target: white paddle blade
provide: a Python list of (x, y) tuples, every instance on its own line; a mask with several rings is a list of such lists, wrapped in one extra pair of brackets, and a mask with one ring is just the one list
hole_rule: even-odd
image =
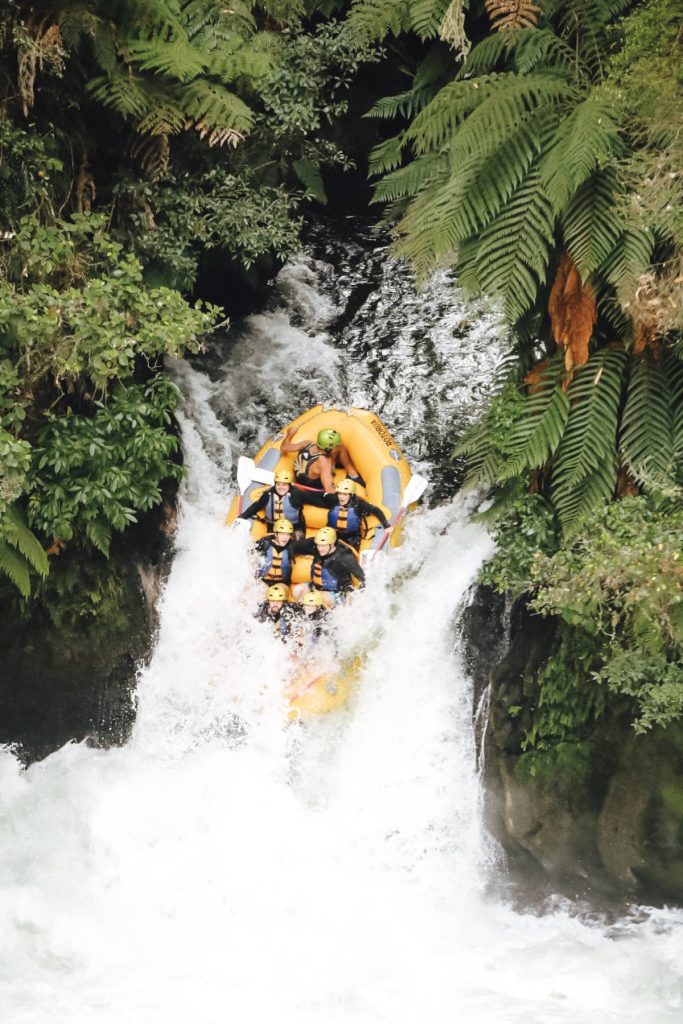
[(238, 490), (242, 495), (246, 489), (253, 479), (254, 461), (246, 456), (240, 456), (238, 460), (237, 475)]
[(265, 484), (272, 486), (274, 483), (274, 473), (271, 471), (261, 469), (255, 465), (254, 467), (252, 477), (253, 481)]
[(261, 469), (255, 465), (254, 460), (244, 456), (240, 456), (238, 460), (237, 477), (238, 487), (240, 494), (244, 494), (249, 485), (254, 482), (266, 484), (272, 486), (274, 482), (274, 473), (270, 471)]
[(429, 484), (429, 480), (417, 474), (411, 476), (406, 487), (402, 499), (402, 506), (406, 507), (416, 502), (422, 495)]

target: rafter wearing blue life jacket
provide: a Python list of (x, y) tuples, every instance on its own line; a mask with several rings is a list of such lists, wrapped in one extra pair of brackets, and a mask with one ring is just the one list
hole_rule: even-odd
[(306, 528), (302, 508), (304, 499), (301, 493), (295, 490), (292, 486), (294, 477), (290, 469), (276, 471), (274, 485), (263, 492), (257, 500), (250, 505), (240, 514), (239, 519), (250, 519), (256, 516), (261, 519), (265, 519), (268, 527), (272, 529), (274, 522), (280, 519), (286, 519), (293, 524), (295, 530), (302, 531)]
[(308, 495), (306, 500), (309, 504), (329, 508), (327, 525), (335, 529), (340, 539), (358, 549), (361, 537), (367, 531), (367, 517), (372, 516), (377, 518), (384, 529), (388, 530), (390, 525), (382, 509), (356, 495), (357, 483), (347, 478), (336, 485), (334, 494), (316, 495)]

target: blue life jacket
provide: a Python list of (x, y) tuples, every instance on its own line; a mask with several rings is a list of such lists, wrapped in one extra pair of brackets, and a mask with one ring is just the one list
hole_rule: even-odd
[(299, 522), (301, 514), (300, 509), (295, 506), (291, 499), (289, 492), (282, 496), (277, 495), (273, 489), (269, 495), (265, 510), (266, 518), (268, 522), (272, 523), (281, 518), (286, 519), (296, 526)]
[(259, 571), (259, 576), (265, 581), (273, 584), (283, 582), (290, 585), (293, 560), (290, 545), (280, 551), (271, 543), (268, 548), (262, 565)]
[(362, 518), (357, 508), (350, 501), (349, 504), (343, 507), (338, 505), (329, 510), (328, 517), (328, 525), (334, 528), (341, 537), (352, 534), (356, 534), (360, 532)]
[(311, 581), (317, 589), (322, 590), (336, 592), (339, 588), (337, 577), (332, 574), (325, 566), (325, 562), (314, 556), (314, 560), (311, 567)]

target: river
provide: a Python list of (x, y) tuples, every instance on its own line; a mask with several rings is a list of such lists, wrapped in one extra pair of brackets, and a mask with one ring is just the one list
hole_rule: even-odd
[[(457, 612), (493, 544), (482, 528), (469, 522), (467, 501), (449, 498), (457, 474), (447, 457), (453, 438), (471, 419), (490, 385), (502, 347), (495, 312), (466, 303), (444, 276), (415, 296), (405, 269), (388, 258), (381, 235), (351, 223), (343, 238), (319, 230), (303, 255), (283, 268), (262, 310), (213, 340), (205, 358), (171, 368), (184, 396), (180, 416), (186, 465), (173, 566), (161, 600), (159, 633), (151, 663), (139, 675), (137, 722), (127, 745), (109, 751), (72, 743), (25, 771), (9, 749), (0, 753), (0, 1020), (5, 1024), (266, 1024), (672, 1024), (683, 1019), (683, 988), (679, 909), (627, 908), (608, 921), (558, 897), (534, 912), (515, 909), (504, 894), (498, 849), (482, 828), (472, 723), (472, 691), (458, 651)], [(289, 668), (285, 649), (252, 615), (258, 595), (243, 531), (223, 528), (236, 456), (254, 449), (278, 425), (317, 401), (374, 407), (419, 470), (434, 480), (427, 503), (409, 521), (404, 546), (385, 560), (353, 603), (336, 612), (339, 644), (368, 652), (357, 698), (347, 711), (306, 725), (287, 726), (282, 690)]]

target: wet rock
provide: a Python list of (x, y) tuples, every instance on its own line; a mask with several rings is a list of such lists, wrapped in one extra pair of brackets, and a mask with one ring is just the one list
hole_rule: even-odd
[[(519, 602), (511, 606), (487, 587), (477, 587), (461, 621), (464, 654), (473, 678), (479, 754), (485, 790), (485, 822), (505, 851), (512, 874), (536, 873), (561, 886), (575, 883), (586, 889), (620, 896), (683, 901), (683, 724), (638, 737), (620, 713), (604, 716), (586, 742), (561, 744), (548, 754), (536, 759), (523, 749), (522, 741), (529, 724), (535, 674), (548, 656), (554, 636), (554, 621), (533, 615)], [(481, 723), (481, 700), (487, 701), (486, 721)]]

